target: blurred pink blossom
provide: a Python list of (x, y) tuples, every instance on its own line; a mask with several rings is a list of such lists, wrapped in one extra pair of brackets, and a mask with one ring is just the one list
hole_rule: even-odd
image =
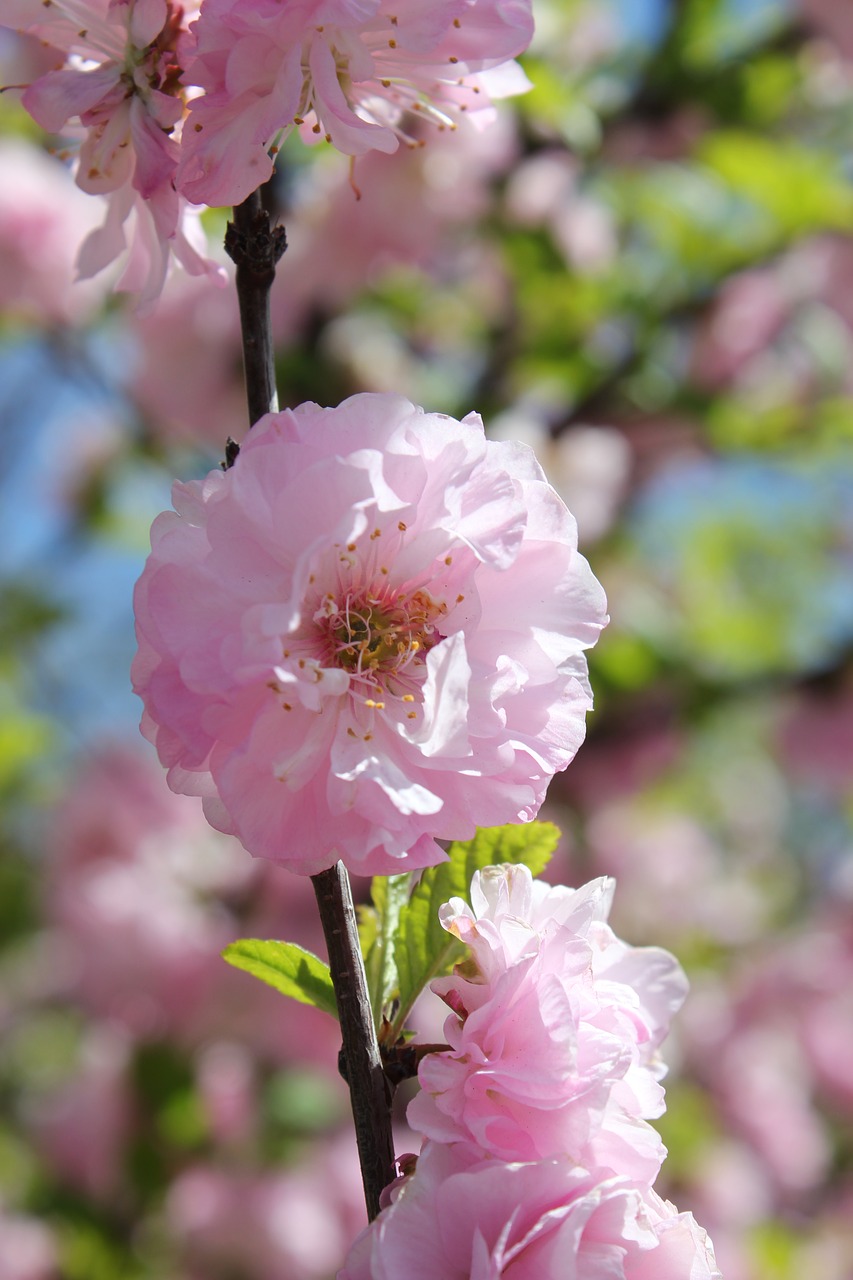
[(206, 1045), (199, 1059), (197, 1069), (199, 1093), (206, 1112), (210, 1131), (217, 1141), (224, 1145), (243, 1142), (253, 1132), (255, 1117), (255, 1084), (253, 1062), (247, 1048), (236, 1043), (218, 1042)]
[(354, 1142), (349, 1134), (337, 1141), (316, 1145), (311, 1157), (289, 1172), (262, 1172), (197, 1165), (184, 1170), (170, 1187), (166, 1207), (168, 1224), (187, 1262), (202, 1274), (230, 1269), (260, 1280), (328, 1280), (363, 1222), (364, 1204)]
[(129, 391), (155, 437), (164, 443), (191, 440), (221, 452), (228, 434), (239, 434), (235, 425), (244, 421), (245, 405), (238, 309), (235, 294), (205, 276), (192, 278), (178, 272), (170, 276), (155, 312), (130, 318), (137, 349), (129, 373)]
[[(745, 271), (726, 280), (699, 333), (693, 354), (694, 374), (699, 382), (714, 389), (733, 383), (744, 398), (763, 406), (804, 400), (825, 393), (828, 379), (847, 394), (853, 387), (851, 372), (853, 305), (850, 300), (853, 283), (853, 250), (846, 236), (826, 234), (800, 241), (771, 264)], [(820, 341), (816, 343), (815, 323), (820, 323)]]
[[(271, 297), (273, 326), (278, 341), (293, 341), (312, 314), (340, 314), (358, 293), (377, 284), (400, 265), (419, 268), (442, 280), (461, 275), (460, 257), (470, 245), (472, 224), (487, 211), (491, 198), (490, 183), (510, 166), (519, 146), (510, 119), (503, 117), (482, 135), (472, 130), (438, 133), (425, 148), (406, 149), (393, 157), (374, 150), (359, 160), (357, 176), (360, 199), (355, 198), (350, 170), (344, 163), (311, 165), (305, 180), (297, 186), (287, 220), (289, 243), (285, 270), (278, 273)], [(375, 390), (384, 370), (374, 362), (370, 390)], [(406, 218), (399, 217), (399, 209), (406, 208)]]
[(778, 741), (784, 767), (798, 779), (823, 793), (845, 797), (853, 788), (853, 688), (846, 684), (823, 693), (813, 690), (801, 690), (782, 707), (778, 727)]
[(126, 225), (131, 228), (129, 251), (117, 288), (138, 293), (142, 307), (152, 304), (162, 289), (171, 255), (191, 274), (216, 273), (218, 269), (204, 258), (204, 239), (198, 220), (174, 188), (180, 126), (185, 110), (180, 81), (184, 10), (165, 0), (33, 0), (11, 0), (4, 13), (4, 21), (41, 38), (58, 52), (55, 68), (35, 79), (23, 93), (23, 104), (37, 122), (50, 134), (62, 134), (71, 122), (81, 141), (75, 181), (86, 193), (107, 197), (107, 214), (102, 226), (90, 232), (80, 248), (77, 264), (81, 279), (97, 275), (128, 248)]
[[(90, 759), (57, 806), (48, 840), (53, 855), (45, 876), (46, 915), (52, 948), (62, 958), (47, 967), (54, 984), (58, 973), (66, 998), (135, 1037), (169, 1036), (186, 1045), (250, 1041), (258, 1058), (282, 1062), (306, 1059), (334, 1075), (339, 1036), (334, 1019), (291, 1001), (222, 961), (221, 948), (239, 936), (283, 937), (322, 952), (322, 935), (311, 886), (284, 875), (280, 868), (249, 863), (236, 843), (210, 830), (194, 801), (165, 790), (156, 762), (133, 751), (116, 747)], [(225, 1103), (210, 1095), (211, 1114), (223, 1119)]]
[(83, 320), (102, 300), (103, 290), (96, 285), (72, 286), (73, 265), (78, 244), (93, 228), (99, 216), (98, 204), (76, 188), (66, 166), (23, 139), (6, 136), (0, 139), (0, 308), (9, 316), (49, 326)]
[(3, 1280), (59, 1280), (58, 1250), (54, 1234), (46, 1224), (28, 1216), (7, 1212), (0, 1202), (0, 1257), (3, 1269)]
[(783, 1192), (799, 1192), (818, 1184), (827, 1170), (831, 1152), (828, 1138), (821, 1120), (812, 1105), (809, 1074), (791, 1029), (757, 1022), (752, 1026), (742, 1025), (726, 1047), (718, 1064), (720, 1093), (724, 1096), (728, 1115), (761, 1155), (763, 1162)]
[(328, 410), (310, 404), (263, 419), (250, 433), (233, 468), (173, 489), (176, 512), (159, 516), (152, 530), (152, 552), (135, 594), (139, 649), (133, 669), (135, 687), (145, 703), (143, 730), (156, 745), (174, 790), (203, 795), (208, 818), (217, 828), (237, 834), (249, 851), (311, 874), (342, 856), (355, 872), (379, 874), (440, 861), (435, 837), (469, 838), (476, 826), (532, 819), (553, 773), (567, 765), (582, 740), (590, 697), (584, 654), (606, 621), (603, 593), (576, 547), (575, 523), (526, 448), (486, 440), (480, 419), (427, 414), (400, 397), (366, 393)]
[(686, 1063), (715, 1099), (730, 1129), (760, 1161), (774, 1201), (786, 1207), (805, 1191), (813, 1191), (823, 1184), (831, 1169), (832, 1141), (826, 1107), (845, 1117), (853, 1111), (848, 1055), (853, 1049), (853, 983), (853, 932), (845, 911), (826, 911), (797, 930), (784, 933), (762, 949), (743, 956), (726, 982), (706, 974), (688, 1005), (681, 1025)]
[(594, 867), (616, 875), (622, 890), (616, 910), (623, 928), (629, 927), (638, 939), (662, 938), (672, 944), (699, 933), (727, 946), (741, 944), (760, 935), (767, 926), (772, 907), (753, 863), (735, 858), (687, 811), (680, 812), (671, 806), (657, 807), (642, 796), (601, 805), (590, 817), (585, 834)]
[(506, 203), (511, 220), (523, 226), (545, 226), (568, 265), (580, 274), (592, 275), (607, 269), (613, 261), (617, 251), (616, 231), (612, 213), (605, 204), (578, 187), (579, 165), (567, 151), (542, 151), (515, 166), (507, 188)]
[(55, 1093), (40, 1101), (32, 1117), (32, 1125), (38, 1146), (57, 1172), (80, 1192), (97, 1200), (114, 1200), (121, 1185), (123, 1160), (132, 1125), (132, 1096), (128, 1073), (130, 1043), (116, 1027), (95, 1023), (88, 1032), (82, 1044), (80, 1063), (75, 1073)]
[(196, 46), (188, 74), (206, 93), (192, 102), (190, 125), (184, 136), (178, 186), (190, 199), (212, 205), (237, 204), (272, 174), (274, 145), (297, 124), (306, 142), (324, 138), (345, 154), (356, 156), (372, 150), (395, 152), (401, 138), (412, 145), (410, 117), (453, 129), (461, 111), (476, 117), (488, 111), (491, 97), (519, 91), (528, 84), (519, 68), (505, 65), (528, 46), (533, 26), (529, 0), (442, 0), (426, 5), (417, 0), (400, 0), (391, 16), (381, 12), (378, 0), (306, 0), (283, 6), (272, 0), (206, 0), (193, 30)]
[(853, 58), (853, 14), (849, 7), (834, 0), (797, 0), (796, 8), (801, 12), (809, 27), (824, 36), (832, 46), (836, 46), (845, 58)]
[(700, 332), (694, 355), (695, 374), (704, 386), (720, 387), (733, 379), (748, 361), (761, 353), (774, 339), (788, 318), (790, 307), (778, 269), (759, 267), (733, 276), (725, 282), (715, 302), (704, 332)]

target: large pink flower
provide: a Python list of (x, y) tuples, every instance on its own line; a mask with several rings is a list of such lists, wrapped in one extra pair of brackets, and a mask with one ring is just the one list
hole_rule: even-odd
[(454, 1011), (444, 1025), (450, 1051), (427, 1054), (418, 1070), (422, 1089), (409, 1106), (408, 1122), (433, 1140), (470, 1143), (483, 1154), (513, 1161), (568, 1155), (576, 1163), (652, 1181), (664, 1155), (657, 1133), (643, 1121), (663, 1112), (663, 1093), (658, 1081), (665, 1071), (655, 1052), (686, 992), (686, 978), (672, 955), (655, 948), (632, 948), (618, 940), (606, 923), (614, 882), (601, 879), (575, 891), (534, 881), (526, 867), (492, 867), (474, 877), (471, 892), (474, 911), (457, 898), (441, 909), (442, 924), (471, 946), (472, 957), (460, 972), (432, 984)]
[(390, 1204), (356, 1241), (338, 1280), (499, 1280), (570, 1280), (720, 1280), (710, 1240), (689, 1214), (679, 1212), (650, 1190), (621, 1177), (603, 1178), (567, 1161), (551, 1160), (529, 1163), (480, 1162), (468, 1149), (427, 1143), (414, 1173), (392, 1191)]
[(490, 108), (490, 98), (521, 90), (528, 82), (511, 60), (528, 46), (533, 28), (530, 0), (398, 0), (389, 12), (376, 0), (299, 0), (282, 5), (279, 0), (205, 0), (194, 30), (197, 53), (190, 69), (192, 80), (207, 92), (192, 103), (191, 128), (185, 133), (179, 185), (189, 199), (214, 205), (238, 203), (271, 175), (273, 144), (297, 125), (308, 142), (324, 138), (347, 155), (396, 150), (401, 138), (414, 146), (409, 126), (418, 117), (444, 128), (453, 127), (462, 112), (478, 115)]
[(525, 446), (487, 441), (476, 414), (462, 421), (423, 412), (399, 396), (362, 394), (331, 410), (310, 404), (262, 419), (249, 434), (233, 469), (173, 489), (176, 512), (158, 516), (152, 531), (152, 552), (135, 593), (139, 648), (132, 674), (145, 706), (142, 730), (156, 745), (173, 789), (202, 796), (211, 823), (238, 836), (249, 851), (311, 874), (342, 858), (359, 874), (380, 874), (434, 863), (443, 857), (434, 838), (470, 838), (476, 826), (530, 820), (537, 812), (552, 774), (568, 764), (581, 742), (590, 698), (584, 654), (606, 621), (602, 590), (576, 548), (574, 521)]

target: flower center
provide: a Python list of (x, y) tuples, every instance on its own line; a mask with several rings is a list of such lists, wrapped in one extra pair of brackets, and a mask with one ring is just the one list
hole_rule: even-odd
[(331, 663), (373, 682), (380, 675), (414, 673), (413, 667), (422, 666), (428, 650), (442, 638), (434, 624), (441, 607), (424, 592), (419, 591), (410, 596), (393, 596), (380, 590), (374, 593), (348, 593), (342, 604), (329, 594), (315, 617), (324, 634)]

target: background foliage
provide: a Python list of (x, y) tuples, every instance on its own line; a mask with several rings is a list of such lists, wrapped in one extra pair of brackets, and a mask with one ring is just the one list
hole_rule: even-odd
[[(288, 141), (273, 192), (289, 241), (274, 299), (282, 403), (334, 402), (353, 391), (390, 389), (457, 416), (477, 407), (494, 434), (528, 440), (579, 519), (583, 547), (608, 592), (613, 622), (591, 659), (597, 705), (585, 748), (553, 787), (546, 815), (565, 833), (549, 874), (575, 884), (602, 872), (618, 876), (616, 926), (629, 941), (667, 944), (688, 968), (694, 989), (669, 1049), (668, 1187), (711, 1230), (726, 1280), (848, 1280), (853, 1271), (853, 669), (853, 239), (853, 9), (830, 0), (537, 0), (538, 37), (525, 63), (535, 87), (483, 135), (431, 136), (423, 149), (357, 164), (358, 202), (344, 159)], [(305, 883), (261, 866), (204, 827), (193, 801), (172, 798), (137, 737), (126, 673), (133, 647), (130, 592), (172, 475), (204, 474), (244, 423), (234, 292), (174, 278), (157, 312), (141, 319), (101, 281), (71, 289), (71, 257), (92, 209), (7, 92), (0, 139), (0, 412), (3, 420), (0, 603), (0, 1257), (11, 1280), (327, 1280), (363, 1219), (332, 1018), (282, 999), (220, 961), (218, 951), (239, 936), (285, 938), (322, 952)], [(4, 84), (38, 51), (10, 37), (0, 47)], [(414, 1017), (424, 1039), (440, 1036), (440, 1015), (423, 1005)], [(225, 214), (211, 212), (207, 229), (221, 238)]]

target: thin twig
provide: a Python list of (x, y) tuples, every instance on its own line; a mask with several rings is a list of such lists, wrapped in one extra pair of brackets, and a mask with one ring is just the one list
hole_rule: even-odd
[(383, 1071), (361, 956), (348, 875), (342, 863), (338, 862), (331, 868), (311, 877), (314, 887), (324, 931), (342, 1031), (342, 1070), (349, 1087), (368, 1215), (371, 1220), (379, 1214), (381, 1190), (394, 1178), (394, 1156), (390, 1106), (391, 1088)]
[(269, 412), (276, 412), (278, 407), (270, 313), (270, 292), (275, 276), (276, 265), (287, 247), (284, 227), (272, 227), (260, 188), (233, 210), (233, 221), (228, 223), (224, 247), (236, 266), (236, 285), (240, 312), (245, 376), (250, 425)]

